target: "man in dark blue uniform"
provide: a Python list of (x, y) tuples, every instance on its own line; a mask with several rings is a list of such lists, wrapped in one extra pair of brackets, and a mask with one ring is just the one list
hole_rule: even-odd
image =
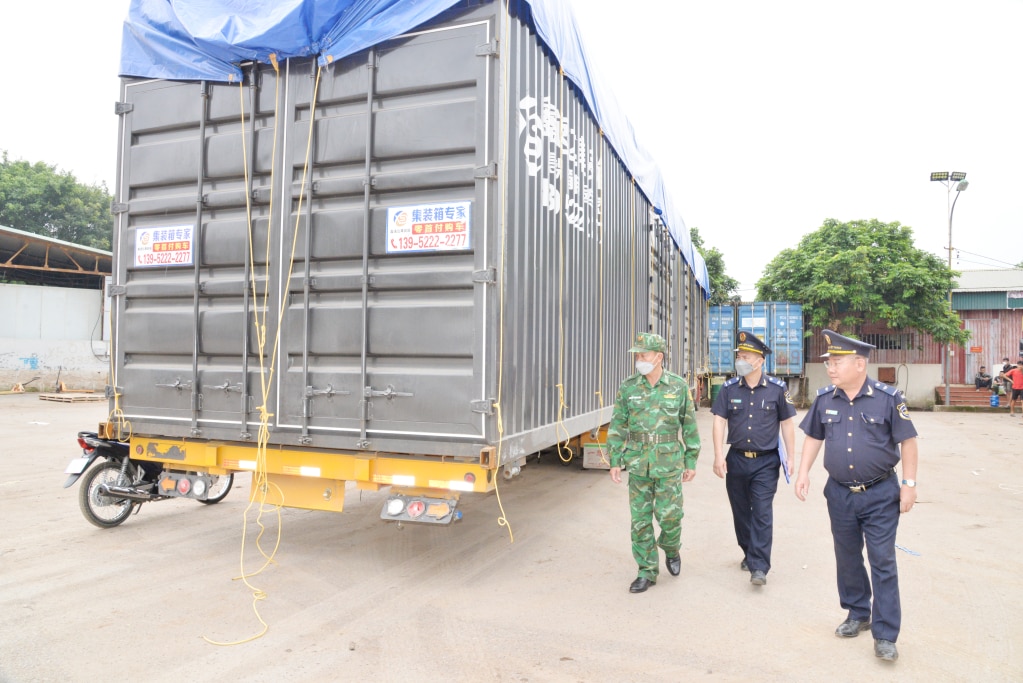
[[(755, 585), (764, 585), (769, 571), (773, 534), (773, 501), (779, 482), (779, 435), (783, 441), (786, 471), (791, 471), (794, 454), (794, 419), (796, 412), (784, 382), (763, 372), (765, 360), (772, 350), (751, 332), (740, 330), (737, 335), (736, 377), (725, 382), (712, 406), (713, 421), (714, 471), (717, 476), (725, 478), (727, 494), (731, 505), (736, 539), (743, 552), (740, 568), (750, 572), (750, 582)], [(726, 454), (724, 442), (730, 445)]]
[[(836, 636), (852, 638), (870, 627), (874, 640), (875, 656), (891, 662), (898, 658), (896, 644), (902, 620), (894, 542), (901, 512), (908, 513), (915, 504), (918, 457), (917, 433), (909, 417), (903, 393), (867, 376), (867, 359), (873, 346), (824, 329), (827, 348), (825, 363), (832, 385), (820, 390), (800, 427), (806, 433), (795, 489), (797, 497), (804, 501), (809, 489), (809, 471), (824, 443), (824, 466), (829, 476), (824, 488), (833, 534), (840, 604), (848, 611), (846, 620), (836, 629)], [(869, 580), (863, 561), (864, 541), (870, 565)], [(903, 473), (902, 485), (894, 470), (901, 457)]]

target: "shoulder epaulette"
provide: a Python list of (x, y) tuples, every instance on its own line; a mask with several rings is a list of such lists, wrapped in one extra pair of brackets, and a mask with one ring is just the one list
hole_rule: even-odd
[(769, 382), (782, 387), (786, 387), (786, 383), (784, 381), (772, 376), (768, 375), (767, 378)]
[(895, 396), (898, 394), (899, 390), (886, 384), (879, 381), (875, 381), (873, 386), (878, 389), (890, 395)]
[(741, 378), (737, 376), (726, 380), (722, 386), (725, 387), (731, 386), (739, 382)]
[(819, 396), (829, 393), (833, 392), (835, 389), (835, 385), (831, 384), (818, 390), (816, 395)]

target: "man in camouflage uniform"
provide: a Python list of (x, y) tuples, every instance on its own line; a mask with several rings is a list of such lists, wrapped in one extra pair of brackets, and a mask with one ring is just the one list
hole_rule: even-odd
[[(666, 341), (659, 335), (643, 332), (628, 351), (636, 354), (637, 373), (625, 380), (618, 391), (607, 438), (610, 454), (610, 477), (616, 483), (621, 483), (621, 469), (627, 470), (630, 503), (632, 551), (639, 568), (638, 576), (629, 588), (632, 593), (643, 592), (656, 582), (658, 574), (658, 546), (665, 550), (668, 573), (676, 576), (681, 572), (680, 541), (683, 512), (682, 484), (695, 478), (695, 465), (700, 449), (693, 402), (688, 386), (683, 378), (663, 369)], [(656, 517), (661, 533), (655, 541), (653, 522)]]

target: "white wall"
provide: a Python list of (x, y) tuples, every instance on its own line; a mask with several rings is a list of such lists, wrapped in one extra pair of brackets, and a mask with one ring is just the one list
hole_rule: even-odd
[[(931, 409), (935, 403), (934, 388), (942, 383), (942, 369), (940, 364), (901, 364), (896, 367), (896, 381), (893, 385), (903, 391), (910, 407), (916, 409)], [(819, 389), (830, 384), (823, 363), (809, 363), (805, 370), (807, 393), (807, 405), (811, 402)], [(868, 364), (868, 375), (877, 380), (877, 365)]]
[(24, 285), (0, 284), (0, 313), (4, 322), (0, 329), (0, 390), (7, 390), (17, 383), (25, 383), (37, 377), (29, 386), (48, 391), (56, 390), (58, 378), (70, 389), (102, 390), (106, 384), (109, 371), (109, 344), (103, 339), (103, 291)]

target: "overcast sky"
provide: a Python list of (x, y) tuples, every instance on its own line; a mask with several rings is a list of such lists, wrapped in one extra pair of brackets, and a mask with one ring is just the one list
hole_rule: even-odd
[[(913, 227), (917, 246), (947, 260), (948, 230), (947, 189), (929, 181), (930, 171), (966, 171), (970, 185), (956, 204), (953, 225), (953, 268), (1007, 267), (1023, 261), (1023, 44), (1023, 0), (862, 0), (842, 2), (823, 0), (634, 0), (626, 4), (599, 0), (570, 0), (598, 74), (612, 85), (640, 140), (659, 163), (668, 189), (688, 226), (698, 226), (706, 244), (723, 252), (727, 273), (743, 284), (742, 298), (749, 299), (766, 263), (831, 217), (842, 221), (876, 218)], [(46, 3), (7, 3), (0, 26), (0, 41), (8, 56), (0, 118), (0, 146), (12, 158), (51, 163), (74, 173), (81, 182), (115, 184), (119, 38), (129, 2), (52, 0)]]

